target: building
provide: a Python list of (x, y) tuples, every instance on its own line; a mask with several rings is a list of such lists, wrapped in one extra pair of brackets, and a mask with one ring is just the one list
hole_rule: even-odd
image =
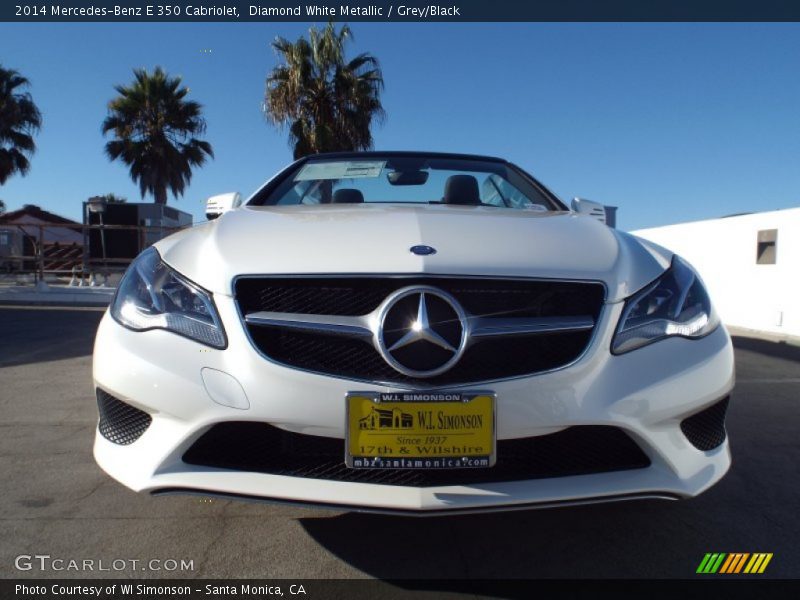
[(387, 409), (380, 409), (372, 406), (370, 413), (359, 420), (359, 428), (365, 430), (388, 429), (403, 429), (413, 427), (413, 415), (403, 412), (399, 408)]
[(151, 203), (106, 203), (101, 196), (85, 201), (83, 212), (87, 227), (88, 255), (91, 260), (103, 262), (107, 259), (120, 261), (131, 260), (147, 247), (177, 230), (192, 225), (193, 219), (191, 214), (169, 206)]
[[(26, 204), (23, 208), (0, 215), (0, 270), (5, 272), (38, 270), (42, 265), (46, 271), (67, 272), (80, 263), (83, 254), (84, 242), (81, 224), (42, 209), (36, 205)], [(35, 257), (39, 255), (39, 249), (43, 251), (44, 263), (40, 263)]]
[(800, 336), (800, 217), (800, 207), (784, 210), (738, 215), (728, 217), (639, 230), (632, 233), (674, 251), (689, 261), (698, 271), (706, 284), (723, 322), (728, 325), (765, 332), (795, 336)]
[[(44, 210), (35, 205), (27, 204), (20, 209), (0, 214), (0, 228), (22, 231), (26, 237), (38, 243), (41, 235), (45, 244), (51, 244), (70, 245), (75, 244), (83, 246), (82, 224)], [(40, 229), (39, 225), (47, 225)]]

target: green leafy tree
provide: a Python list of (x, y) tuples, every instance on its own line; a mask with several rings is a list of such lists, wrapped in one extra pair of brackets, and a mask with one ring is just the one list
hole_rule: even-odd
[(4, 184), (15, 172), (23, 176), (27, 174), (30, 168), (30, 158), (36, 149), (33, 136), (41, 127), (41, 114), (26, 90), (30, 85), (27, 79), (14, 70), (3, 68), (0, 64), (0, 185)]
[(6, 212), (6, 206), (4, 201), (2, 200), (0, 200), (0, 214), (2, 214)]
[(309, 40), (301, 37), (294, 43), (279, 36), (271, 45), (282, 61), (268, 74), (263, 109), (268, 121), (279, 127), (288, 127), (289, 139), (295, 158), (321, 152), (365, 150), (373, 146), (371, 127), (374, 120), (381, 121), (386, 117), (379, 97), (384, 83), (378, 60), (370, 54), (362, 53), (347, 61), (345, 57), (346, 42), (354, 36), (346, 24), (337, 31), (331, 21), (321, 32), (313, 27), (309, 31)]
[(104, 134), (113, 134), (114, 138), (106, 144), (105, 151), (110, 160), (120, 160), (129, 167), (130, 176), (139, 186), (143, 198), (149, 192), (157, 204), (166, 204), (168, 190), (176, 197), (183, 194), (192, 177), (192, 169), (203, 165), (208, 157), (213, 157), (213, 150), (209, 143), (198, 138), (205, 133), (206, 123), (202, 117), (200, 103), (185, 99), (190, 90), (182, 84), (181, 78), (168, 76), (159, 66), (151, 75), (144, 69), (134, 69), (134, 80), (129, 86), (115, 85), (118, 95), (108, 103), (109, 114), (101, 126)]

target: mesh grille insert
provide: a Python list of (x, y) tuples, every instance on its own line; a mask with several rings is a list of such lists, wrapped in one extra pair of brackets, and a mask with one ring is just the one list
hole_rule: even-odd
[(252, 339), (264, 354), (281, 363), (306, 370), (353, 379), (432, 386), (485, 381), (507, 377), (520, 376), (552, 369), (569, 363), (579, 357), (591, 338), (592, 331), (561, 333), (562, 334), (487, 339), (468, 348), (458, 363), (448, 371), (440, 375), (423, 379), (405, 375), (393, 370), (371, 345), (359, 340), (333, 336), (317, 335), (285, 329), (251, 327)]
[(725, 398), (705, 409), (681, 421), (681, 429), (689, 441), (699, 450), (708, 451), (719, 447), (726, 439), (725, 419), (730, 397)]
[(497, 441), (497, 465), (487, 469), (435, 470), (368, 470), (348, 469), (344, 464), (344, 440), (288, 432), (265, 423), (229, 422), (215, 425), (198, 439), (183, 456), (184, 463), (200, 466), (327, 480), (419, 487), (474, 484), (509, 481), (516, 481), (644, 468), (650, 465), (650, 461), (637, 444), (622, 430), (608, 426), (578, 426), (545, 436)]
[(99, 416), (99, 423), (98, 427), (101, 435), (110, 441), (122, 445), (127, 445), (136, 441), (147, 429), (153, 420), (149, 414), (121, 401), (100, 389), (97, 389), (97, 400)]
[(396, 277), (325, 278), (317, 277), (244, 277), (237, 280), (235, 286), (236, 299), (243, 314), (260, 311), (357, 316), (372, 312), (392, 292), (404, 287), (419, 285), (432, 285), (456, 297), (466, 311), (475, 315), (499, 314), (520, 317), (592, 315), (597, 318), (605, 295), (604, 285), (596, 282), (548, 281), (482, 278), (413, 277)]

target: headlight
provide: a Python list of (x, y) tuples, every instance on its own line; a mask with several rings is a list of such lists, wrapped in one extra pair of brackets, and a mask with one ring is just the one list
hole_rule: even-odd
[(224, 348), (226, 344), (225, 333), (210, 294), (183, 277), (163, 263), (157, 251), (150, 247), (135, 259), (122, 279), (110, 310), (111, 314), (119, 323), (133, 330), (140, 331), (159, 328), (174, 332), (215, 348)]
[(619, 354), (633, 350), (667, 337), (678, 336), (689, 338), (699, 338), (712, 332), (719, 324), (719, 318), (713, 310), (707, 293), (700, 279), (686, 262), (675, 255), (670, 269), (655, 282), (628, 300), (623, 311), (618, 328), (612, 343), (612, 353)]

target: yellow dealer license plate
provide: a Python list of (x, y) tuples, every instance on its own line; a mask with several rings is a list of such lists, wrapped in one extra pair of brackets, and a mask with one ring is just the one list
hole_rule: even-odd
[(490, 392), (455, 393), (433, 392), (367, 393), (353, 392), (347, 394), (346, 463), (349, 468), (375, 469), (447, 469), (492, 467), (495, 461), (495, 395)]

